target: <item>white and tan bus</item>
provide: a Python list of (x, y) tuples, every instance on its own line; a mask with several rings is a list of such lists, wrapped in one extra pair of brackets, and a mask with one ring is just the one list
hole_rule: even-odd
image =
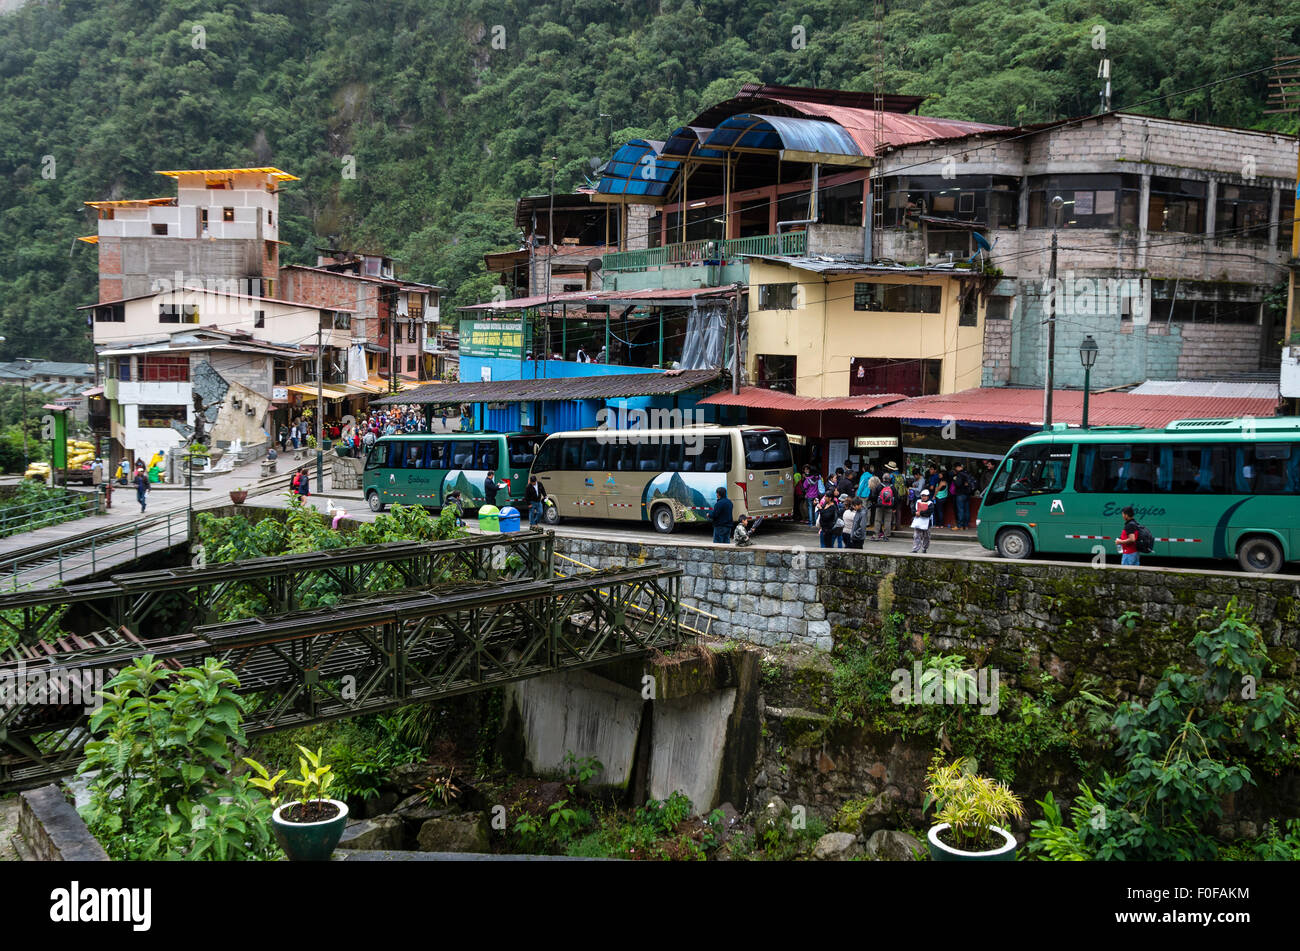
[(725, 488), (737, 518), (746, 513), (765, 517), (788, 518), (793, 514), (794, 499), (792, 458), (786, 432), (776, 427), (698, 425), (659, 429), (593, 429), (556, 433), (546, 437), (532, 463), (531, 474), (537, 476), (554, 504), (545, 510), (548, 522), (564, 517), (650, 521), (658, 532), (670, 533), (678, 523), (707, 521), (719, 488)]

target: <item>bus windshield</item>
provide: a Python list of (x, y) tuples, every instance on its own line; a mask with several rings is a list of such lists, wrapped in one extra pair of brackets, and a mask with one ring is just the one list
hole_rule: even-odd
[(746, 467), (752, 469), (767, 469), (790, 468), (792, 464), (791, 454), (786, 434), (780, 430), (747, 430), (743, 432), (743, 440)]
[(1020, 446), (1010, 454), (997, 473), (988, 492), (988, 503), (1035, 494), (1060, 493), (1065, 485), (1065, 476), (1069, 464), (1071, 447), (1048, 444)]

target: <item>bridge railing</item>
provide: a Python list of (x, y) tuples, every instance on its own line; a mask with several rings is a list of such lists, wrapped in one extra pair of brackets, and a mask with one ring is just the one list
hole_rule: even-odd
[[(697, 607), (689, 605), (683, 601), (678, 603), (681, 616), (679, 623), (681, 629), (697, 636), (709, 637), (713, 621), (717, 620), (717, 616)], [(554, 557), (579, 567), (585, 572), (595, 572), (600, 570), (577, 559), (555, 552)], [(554, 569), (557, 577), (573, 577), (574, 573), (558, 566)], [(638, 605), (628, 605), (635, 610), (641, 610)]]

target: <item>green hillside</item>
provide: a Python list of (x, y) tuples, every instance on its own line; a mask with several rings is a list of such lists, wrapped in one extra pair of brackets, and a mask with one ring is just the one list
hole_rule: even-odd
[[(548, 189), (550, 156), (558, 158), (557, 189), (579, 185), (592, 157), (608, 157), (611, 143), (640, 132), (662, 135), (748, 80), (866, 90), (872, 88), (877, 48), (871, 5), (857, 0), (663, 0), (507, 2), (432, 0), (334, 0), (312, 3), (174, 0), (49, 0), (0, 16), (0, 177), (0, 325), (0, 357), (90, 358), (88, 331), (75, 306), (94, 300), (95, 249), (74, 240), (95, 230), (83, 200), (168, 194), (174, 186), (153, 169), (274, 164), (303, 178), (282, 192), (284, 263), (311, 262), (322, 237), (390, 251), (411, 278), (449, 286), (452, 306), (485, 297), (492, 282), (482, 271), (482, 252), (516, 245), (511, 213), (516, 196)], [(1287, 129), (1263, 112), (1267, 78), (1261, 74), (1188, 92), (1198, 85), (1271, 64), (1274, 55), (1300, 52), (1300, 6), (1268, 0), (1148, 2), (896, 0), (885, 4), (881, 67), (886, 91), (928, 95), (926, 114), (1013, 123), (1090, 113), (1098, 101), (1093, 26), (1105, 23), (1117, 108), (1145, 102), (1141, 112), (1234, 125)], [(345, 155), (355, 157), (355, 178), (343, 177)]]

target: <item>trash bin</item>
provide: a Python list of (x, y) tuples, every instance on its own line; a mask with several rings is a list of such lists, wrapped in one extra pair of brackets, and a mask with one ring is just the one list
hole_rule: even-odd
[(496, 506), (488, 505), (484, 505), (478, 509), (478, 521), (480, 531), (485, 532), (497, 533), (501, 530), (500, 525), (500, 511)]
[(499, 511), (499, 521), (500, 531), (505, 533), (516, 532), (520, 532), (520, 514), (518, 510), (512, 507), (507, 507)]

